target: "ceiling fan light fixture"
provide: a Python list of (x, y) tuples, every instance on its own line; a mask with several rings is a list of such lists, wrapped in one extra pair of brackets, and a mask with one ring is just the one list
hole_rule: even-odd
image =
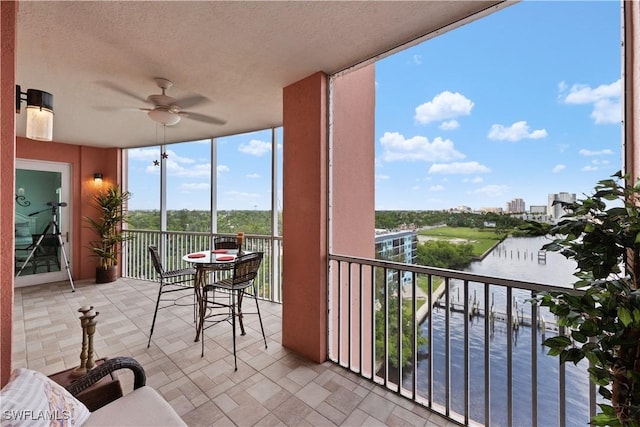
[(161, 124), (168, 126), (175, 125), (180, 121), (181, 117), (177, 114), (175, 114), (169, 111), (156, 108), (156, 109), (152, 110), (148, 112), (148, 116), (153, 120)]

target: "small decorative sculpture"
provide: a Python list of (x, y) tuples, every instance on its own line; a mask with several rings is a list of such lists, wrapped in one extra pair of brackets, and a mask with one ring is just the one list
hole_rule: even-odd
[(94, 318), (100, 313), (95, 311), (93, 306), (81, 306), (78, 310), (81, 314), (80, 319), (82, 330), (82, 347), (80, 357), (80, 367), (75, 368), (70, 375), (79, 377), (85, 374), (95, 366), (93, 358), (94, 357), (93, 346), (93, 336), (95, 332), (95, 327), (98, 321)]

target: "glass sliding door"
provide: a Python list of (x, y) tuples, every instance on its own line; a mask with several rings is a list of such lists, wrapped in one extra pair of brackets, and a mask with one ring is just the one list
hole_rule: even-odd
[(16, 159), (15, 189), (15, 287), (68, 280), (69, 276), (65, 267), (65, 261), (71, 259), (71, 225), (70, 164), (49, 162)]

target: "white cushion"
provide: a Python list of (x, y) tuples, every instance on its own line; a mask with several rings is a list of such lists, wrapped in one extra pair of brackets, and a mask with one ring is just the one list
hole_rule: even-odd
[(31, 237), (31, 233), (28, 222), (21, 222), (15, 224), (15, 233), (16, 237)]
[(86, 406), (74, 397), (64, 388), (39, 372), (23, 368), (13, 370), (8, 383), (0, 390), (0, 403), (1, 413), (0, 426), (5, 427), (15, 426), (44, 427), (56, 425), (65, 426), (81, 426), (89, 417), (90, 413)]
[(92, 413), (84, 425), (84, 427), (98, 426), (134, 426), (138, 427), (149, 426), (166, 426), (170, 427), (181, 426), (187, 426), (184, 422), (163, 397), (152, 388), (147, 386), (143, 386), (120, 398), (100, 408)]

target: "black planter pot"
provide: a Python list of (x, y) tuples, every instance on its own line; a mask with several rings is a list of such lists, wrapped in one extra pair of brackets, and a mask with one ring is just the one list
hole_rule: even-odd
[(117, 266), (111, 266), (106, 269), (99, 267), (96, 268), (96, 284), (104, 283), (108, 283), (117, 280)]

